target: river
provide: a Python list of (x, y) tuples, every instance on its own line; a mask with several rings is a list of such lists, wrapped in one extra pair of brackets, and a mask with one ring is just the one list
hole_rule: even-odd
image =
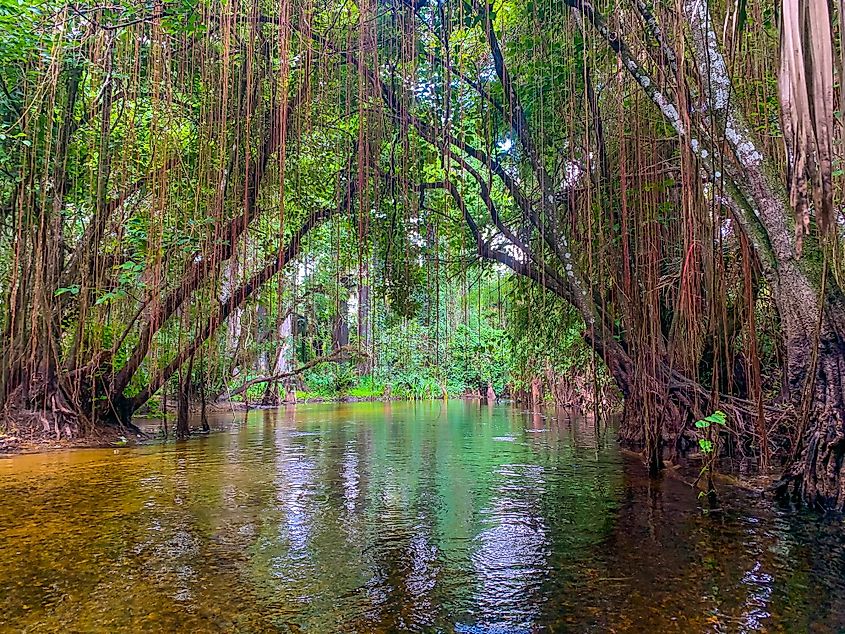
[(845, 632), (845, 536), (841, 520), (789, 513), (745, 491), (722, 490), (723, 513), (703, 514), (694, 491), (677, 479), (649, 480), (638, 461), (621, 454), (610, 431), (585, 420), (553, 414), (533, 415), (512, 407), (453, 401), (303, 405), (286, 409), (225, 414), (212, 420), (220, 430), (203, 438), (118, 449), (83, 449), (0, 459), (0, 632), (442, 632), (475, 633), (586, 632)]

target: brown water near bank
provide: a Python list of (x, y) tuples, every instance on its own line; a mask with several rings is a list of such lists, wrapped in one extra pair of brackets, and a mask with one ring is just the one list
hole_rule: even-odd
[(845, 534), (840, 520), (786, 514), (746, 492), (723, 490), (724, 514), (705, 516), (693, 491), (677, 480), (649, 481), (639, 462), (620, 455), (612, 432), (582, 420), (534, 416), (513, 408), (461, 402), (331, 404), (230, 414), (215, 421), (225, 431), (203, 438), (125, 449), (87, 449), (0, 459), (0, 632), (509, 632), (837, 632), (845, 629)]

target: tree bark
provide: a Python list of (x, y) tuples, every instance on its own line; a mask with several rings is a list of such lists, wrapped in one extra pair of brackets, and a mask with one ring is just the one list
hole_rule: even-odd
[[(276, 358), (273, 371), (273, 375), (285, 375), (290, 369), (291, 364), (290, 355), (292, 347), (292, 330), (293, 314), (291, 310), (282, 320), (277, 329), (277, 349)], [(267, 381), (264, 395), (262, 398), (262, 404), (266, 406), (279, 404), (280, 398), (278, 380)]]
[[(783, 283), (776, 297), (781, 316), (781, 323), (787, 356), (787, 376), (790, 396), (799, 418), (792, 456), (777, 489), (782, 493), (790, 494), (810, 505), (825, 510), (845, 511), (845, 303), (838, 288), (826, 288), (823, 301), (809, 285), (802, 274)], [(825, 287), (833, 285), (822, 275)]]
[(367, 375), (371, 370), (369, 353), (370, 349), (370, 300), (371, 290), (369, 277), (370, 273), (369, 261), (365, 258), (362, 265), (358, 282), (358, 312), (357, 335), (359, 348), (367, 354), (362, 357), (358, 364), (357, 368), (359, 376)]
[(179, 391), (177, 405), (177, 414), (176, 437), (180, 439), (188, 438), (190, 434), (189, 417), (189, 397), (191, 385), (191, 379), (193, 364), (193, 355), (189, 361), (187, 368), (180, 369)]

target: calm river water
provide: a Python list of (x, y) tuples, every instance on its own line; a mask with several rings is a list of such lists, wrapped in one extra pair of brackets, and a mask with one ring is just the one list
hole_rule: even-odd
[(459, 402), (327, 404), (222, 416), (216, 423), (225, 430), (202, 439), (117, 450), (83, 450), (0, 459), (0, 632), (414, 632), (503, 633), (554, 632), (845, 632), (845, 528), (842, 521), (786, 514), (746, 493), (724, 492), (724, 514), (704, 516), (693, 491), (675, 479), (651, 483), (636, 460), (621, 456), (610, 431), (596, 431), (592, 422)]

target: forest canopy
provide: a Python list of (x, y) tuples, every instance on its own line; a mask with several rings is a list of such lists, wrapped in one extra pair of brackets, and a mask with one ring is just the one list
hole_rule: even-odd
[(276, 403), (303, 380), (316, 390), (433, 397), (489, 391), (605, 409), (616, 394), (625, 402), (619, 436), (642, 449), (655, 473), (667, 452), (682, 452), (696, 441), (695, 423), (719, 410), (729, 422), (714, 441), (765, 466), (782, 467), (781, 491), (823, 508), (845, 508), (845, 297), (843, 293), (843, 9), (821, 0), (644, 2), (420, 0), (277, 0), (74, 3), (0, 0), (0, 289), (5, 301), (0, 397), (7, 420), (31, 417), (60, 434), (84, 434), (100, 426), (130, 426), (132, 415), (169, 392), (206, 401), (239, 393)]

